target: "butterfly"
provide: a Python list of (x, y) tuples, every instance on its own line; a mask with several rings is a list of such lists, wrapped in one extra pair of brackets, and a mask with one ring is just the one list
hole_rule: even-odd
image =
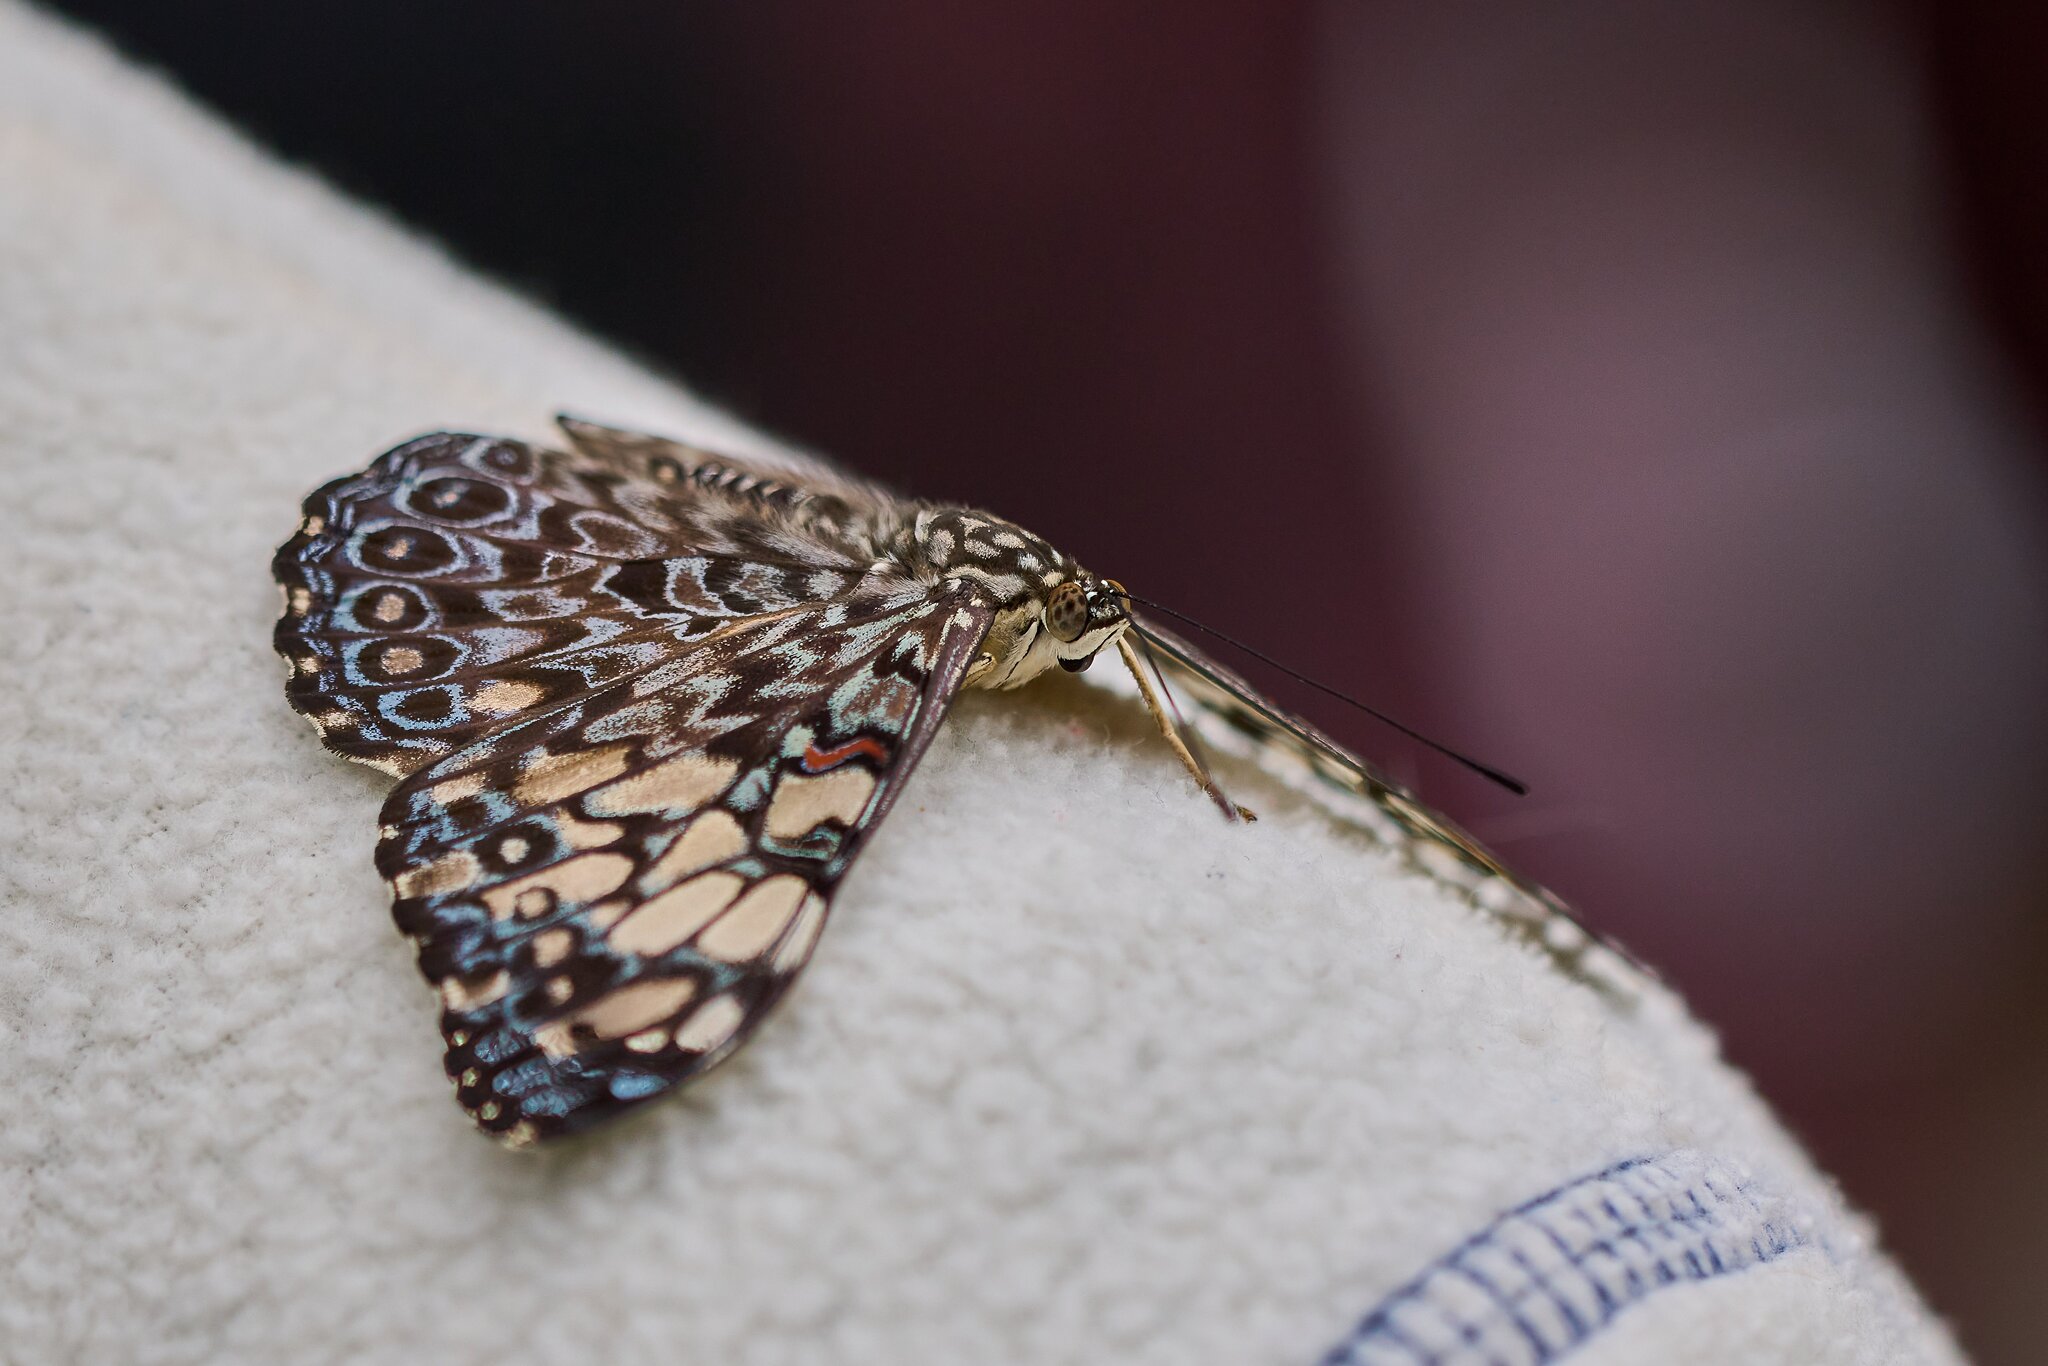
[[(826, 466), (735, 456), (563, 417), (564, 448), (464, 432), (421, 435), (313, 493), (272, 567), (285, 599), (273, 642), (288, 666), (287, 697), (333, 751), (398, 778), (381, 810), (376, 865), (393, 889), (393, 914), (441, 999), (446, 1068), (462, 1108), (485, 1131), (516, 1147), (586, 1130), (699, 1076), (743, 1046), (812, 956), (838, 885), (888, 811), (962, 688), (1015, 689), (1054, 667), (1078, 672), (1114, 648), (1185, 767), (1228, 819), (1251, 816), (1221, 795), (1196, 737), (1305, 771), (1371, 814), (1361, 825), (1482, 905), (1502, 902), (1552, 955), (1561, 909), (1330, 739), (1170, 632), (1138, 619), (1129, 594), (1018, 525), (967, 507), (908, 499)], [(1194, 723), (1173, 709), (1168, 678), (1187, 693)]]

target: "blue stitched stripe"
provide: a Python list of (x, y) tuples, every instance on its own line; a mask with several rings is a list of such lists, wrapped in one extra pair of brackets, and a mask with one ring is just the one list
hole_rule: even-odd
[(1739, 1272), (1808, 1245), (1808, 1238), (1775, 1201), (1767, 1202), (1734, 1164), (1720, 1162), (1692, 1149), (1633, 1159), (1555, 1189), (1508, 1212), (1384, 1299), (1322, 1358), (1322, 1366), (1543, 1366), (1584, 1343), (1626, 1309), (1660, 1288)]

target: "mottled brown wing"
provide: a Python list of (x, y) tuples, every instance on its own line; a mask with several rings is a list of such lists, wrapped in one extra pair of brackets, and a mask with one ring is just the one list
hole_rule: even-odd
[(808, 531), (786, 501), (496, 439), (447, 434), (412, 441), (310, 498), (301, 532), (279, 552), (276, 569), (288, 599), (277, 642), (293, 670), (287, 692), (334, 749), (404, 777), (385, 804), (377, 864), (394, 885), (394, 912), (443, 998), (448, 1069), (463, 1105), (486, 1130), (519, 1144), (589, 1127), (704, 1071), (743, 1044), (807, 960), (838, 883), (936, 730), (991, 619), (971, 587), (937, 588), (871, 572), (857, 548)]

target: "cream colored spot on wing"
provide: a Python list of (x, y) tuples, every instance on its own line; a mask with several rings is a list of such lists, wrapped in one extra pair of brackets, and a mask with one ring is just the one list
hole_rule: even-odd
[(304, 534), (311, 535), (318, 535), (323, 531), (326, 524), (323, 516), (315, 514), (306, 516), (302, 521), (301, 529)]
[(317, 673), (319, 668), (319, 662), (316, 656), (307, 655), (299, 657), (297, 661), (297, 667), (299, 672), (306, 675), (311, 675)]
[(496, 715), (504, 715), (523, 710), (544, 697), (544, 689), (532, 683), (499, 680), (478, 691), (470, 700), (470, 708)]
[(420, 897), (461, 890), (473, 884), (481, 870), (478, 860), (469, 851), (454, 851), (421, 866), (399, 873), (393, 880), (394, 891), (399, 898)]
[(494, 916), (501, 919), (515, 913), (528, 917), (544, 913), (555, 903), (591, 903), (617, 889), (633, 870), (633, 861), (622, 853), (584, 853), (485, 891), (481, 897)]
[(600, 997), (533, 1031), (535, 1040), (548, 1055), (559, 1058), (576, 1052), (574, 1029), (579, 1023), (601, 1038), (619, 1038), (633, 1035), (665, 1021), (690, 1001), (697, 989), (694, 978), (662, 978), (637, 981)]
[(776, 952), (771, 966), (774, 973), (783, 974), (795, 971), (805, 963), (825, 921), (826, 901), (814, 893), (807, 897), (790, 932)]
[(623, 827), (615, 823), (583, 820), (565, 809), (558, 820), (558, 834), (571, 848), (582, 850), (607, 846), (617, 841), (623, 832)]
[(311, 598), (309, 590), (302, 586), (294, 586), (288, 590), (287, 599), (288, 607), (292, 614), (302, 616), (306, 614), (310, 607)]
[(505, 995), (509, 987), (509, 974), (503, 969), (477, 981), (453, 977), (445, 979), (439, 984), (444, 1005), (450, 1010), (466, 1012), (494, 1003)]
[(620, 744), (562, 754), (544, 754), (529, 762), (514, 786), (514, 797), (523, 804), (538, 805), (550, 804), (576, 792), (607, 782), (623, 771), (628, 761), (629, 746)]
[(500, 841), (497, 852), (500, 859), (509, 864), (516, 864), (524, 859), (530, 851), (530, 842), (522, 836), (512, 835), (504, 838)]
[(676, 1033), (675, 1042), (678, 1048), (688, 1051), (711, 1052), (730, 1039), (744, 1019), (744, 1009), (734, 997), (728, 994), (719, 996), (699, 1007)]
[(568, 976), (555, 976), (544, 983), (544, 992), (553, 1004), (563, 1004), (574, 996), (574, 985)]
[(695, 947), (707, 955), (735, 963), (749, 961), (767, 950), (788, 927), (808, 889), (804, 879), (788, 873), (762, 880), (698, 937)]
[(665, 953), (684, 942), (731, 904), (746, 883), (733, 873), (713, 872), (697, 876), (647, 901), (613, 928), (606, 941), (612, 948), (650, 956)]
[(413, 672), (420, 668), (424, 661), (423, 655), (418, 649), (408, 646), (391, 646), (383, 652), (380, 663), (387, 674), (401, 674)]
[(696, 809), (723, 790), (739, 767), (733, 760), (715, 759), (699, 754), (684, 754), (617, 782), (593, 794), (586, 800), (586, 809), (595, 814), (606, 815)]
[(693, 978), (645, 980), (628, 985), (598, 999), (578, 1012), (579, 1017), (594, 1033), (607, 1038), (618, 1038), (644, 1029), (673, 1015), (695, 995), (697, 984)]
[(397, 620), (403, 615), (405, 604), (404, 596), (395, 592), (387, 591), (380, 594), (370, 606), (370, 615), (377, 621), (388, 624)]
[(670, 1034), (668, 1030), (659, 1028), (630, 1035), (624, 1043), (629, 1050), (642, 1053), (651, 1053), (659, 1051), (669, 1042)]
[(652, 885), (667, 883), (734, 858), (746, 849), (746, 838), (737, 821), (724, 809), (714, 809), (701, 814), (677, 841), (659, 857), (649, 870), (648, 883)]
[(793, 775), (784, 777), (775, 789), (765, 820), (765, 832), (774, 839), (799, 839), (831, 817), (851, 826), (865, 808), (876, 786), (874, 777), (861, 767), (847, 766), (816, 777)]
[(574, 936), (567, 928), (553, 928), (536, 935), (532, 942), (532, 957), (536, 966), (542, 968), (552, 967), (567, 957), (574, 946)]
[(429, 789), (429, 797), (438, 804), (446, 806), (465, 798), (478, 794), (484, 788), (484, 776), (480, 773), (469, 773), (440, 782)]

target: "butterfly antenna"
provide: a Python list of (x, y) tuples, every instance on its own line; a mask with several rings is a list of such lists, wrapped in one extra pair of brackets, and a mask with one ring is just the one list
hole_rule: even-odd
[(1228, 645), (1294, 679), (1364, 712), (1410, 738), (1519, 796), (1527, 795), (1528, 789), (1524, 783), (1508, 774), (1434, 740), (1384, 713), (1333, 687), (1293, 669), (1259, 650), (1171, 608), (1126, 592), (1122, 594), (1128, 601), (1169, 617)]

